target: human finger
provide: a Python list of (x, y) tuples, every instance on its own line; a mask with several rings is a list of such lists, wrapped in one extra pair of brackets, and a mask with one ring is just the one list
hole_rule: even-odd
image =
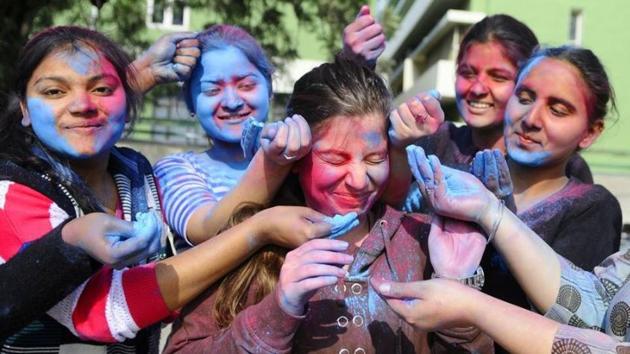
[(422, 293), (422, 282), (397, 282), (380, 279), (372, 277), (370, 281), (377, 292), (387, 298), (410, 299), (420, 298)]
[(185, 40), (190, 40), (188, 39), (194, 40), (198, 42), (196, 39), (198, 33), (194, 32), (176, 32), (172, 33), (168, 33), (167, 38), (172, 42), (177, 43), (181, 42)]
[(434, 185), (437, 189), (437, 193), (442, 196), (446, 195), (447, 186), (439, 159), (434, 155), (430, 155), (428, 158), (431, 170), (433, 171), (433, 176), (434, 180), (433, 181)]
[(496, 167), (498, 171), (498, 179), (500, 186), (504, 186), (512, 189), (512, 183), (508, 165), (506, 160), (502, 152), (497, 149), (493, 149), (494, 160), (496, 161)]
[[(377, 23), (372, 23), (372, 24), (360, 30), (358, 34), (359, 38), (363, 40), (366, 44), (366, 48), (373, 48), (377, 47), (379, 43), (385, 41), (385, 37), (383, 33), (383, 29), (381, 25)], [(377, 41), (369, 42), (374, 39), (379, 39), (377, 38), (382, 37), (381, 41)]]
[(196, 38), (187, 38), (177, 41), (176, 49), (192, 48), (196, 48), (199, 49), (200, 43), (198, 39)]
[(362, 17), (360, 16), (370, 15), (370, 9), (368, 5), (362, 5), (356, 17), (357, 18)]
[(486, 185), (492, 188), (498, 189), (498, 168), (492, 150), (487, 149), (483, 151), (484, 161), (484, 173), (486, 180)]
[(323, 276), (332, 276), (340, 278), (344, 277), (346, 274), (348, 272), (340, 267), (327, 264), (315, 263), (309, 264), (302, 264), (291, 272), (291, 277), (293, 282), (298, 282), (309, 278), (313, 278)]
[(277, 121), (277, 129), (276, 133), (274, 137), (271, 141), (269, 145), (269, 153), (273, 156), (277, 156), (283, 153), (285, 149), (287, 144), (288, 134), (288, 128), (286, 124), (281, 121)]
[(310, 149), (311, 139), (312, 139), (310, 127), (306, 121), (302, 116), (298, 114), (294, 114), (292, 117), (293, 121), (297, 124), (299, 130), (300, 142), (301, 146), (300, 150), (306, 149)]
[(201, 52), (199, 48), (197, 47), (180, 47), (176, 49), (175, 54), (177, 56), (181, 56), (197, 58), (200, 56)]
[(484, 168), (483, 153), (482, 151), (478, 151), (473, 159), (472, 164), (470, 168), (470, 173), (477, 177), (479, 180), (483, 179), (483, 172)]
[(309, 241), (298, 248), (292, 251), (294, 254), (298, 254), (302, 255), (310, 252), (319, 250), (332, 251), (342, 251), (346, 250), (349, 246), (348, 242), (343, 241), (339, 240), (325, 239), (315, 239)]
[(297, 157), (298, 152), (300, 148), (300, 131), (298, 125), (291, 117), (287, 117), (284, 121), (287, 127), (287, 141), (286, 146), (283, 152), (284, 156), (288, 159)]
[(353, 259), (353, 256), (336, 250), (320, 249), (315, 249), (307, 252), (297, 252), (297, 256), (302, 267), (303, 265), (310, 264), (327, 264), (346, 265), (351, 263)]
[(424, 123), (429, 115), (419, 97), (412, 97), (408, 102), (409, 109), (410, 113), (414, 119), (414, 126), (416, 122)]
[(191, 68), (195, 66), (197, 62), (197, 58), (189, 56), (176, 56), (172, 59), (174, 63), (184, 65)]

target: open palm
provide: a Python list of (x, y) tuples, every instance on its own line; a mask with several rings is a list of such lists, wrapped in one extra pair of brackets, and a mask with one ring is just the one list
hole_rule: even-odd
[(459, 279), (468, 277), (472, 275), (478, 267), (484, 251), (486, 243), (486, 239), (480, 229), (474, 224), (457, 220), (442, 217), (435, 215), (432, 221), (428, 244), (430, 259), (435, 273), (442, 277), (454, 279)]

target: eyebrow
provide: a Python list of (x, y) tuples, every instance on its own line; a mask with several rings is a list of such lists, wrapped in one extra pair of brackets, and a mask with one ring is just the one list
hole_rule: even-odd
[[(91, 83), (104, 79), (112, 79), (118, 82), (120, 81), (115, 75), (109, 74), (105, 73), (107, 74), (101, 74), (93, 76), (88, 79), (88, 82)], [(44, 76), (39, 78), (35, 81), (35, 85), (43, 81), (49, 80), (54, 81), (56, 81), (62, 83), (67, 83), (68, 81), (66, 78), (58, 76)]]
[[(200, 80), (201, 83), (214, 83), (223, 82), (226, 81), (222, 79), (208, 78), (203, 78), (203, 76)], [(236, 75), (234, 76), (237, 80), (241, 80), (251, 76), (252, 77), (256, 77), (256, 74), (253, 72), (249, 72), (251, 73), (248, 73), (240, 75)]]

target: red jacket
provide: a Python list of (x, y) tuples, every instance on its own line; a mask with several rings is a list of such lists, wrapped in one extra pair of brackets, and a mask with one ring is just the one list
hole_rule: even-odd
[[(254, 286), (250, 287), (247, 302), (250, 306), (237, 315), (229, 328), (218, 329), (212, 313), (214, 304), (216, 287), (211, 288), (185, 308), (180, 319), (176, 323), (164, 353), (180, 352), (195, 353), (285, 353), (289, 352), (306, 353), (428, 353), (432, 351), (456, 352), (460, 350), (479, 352), (493, 352), (491, 340), (477, 330), (470, 328), (449, 333), (431, 334), (414, 329), (393, 312), (368, 283), (367, 276), (357, 281), (351, 281), (319, 289), (309, 301), (306, 315), (298, 319), (289, 315), (279, 307), (275, 293), (270, 294), (257, 304), (252, 304)], [(430, 227), (430, 216), (419, 214), (404, 214), (388, 206), (381, 209), (380, 217), (359, 249), (349, 250), (356, 258), (350, 269), (350, 275), (360, 273), (367, 268), (370, 277), (402, 281), (415, 281), (429, 278), (431, 269), (427, 256), (427, 239)]]

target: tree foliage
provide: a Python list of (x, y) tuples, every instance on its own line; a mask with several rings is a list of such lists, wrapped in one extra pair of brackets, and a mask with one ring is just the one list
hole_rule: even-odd
[[(5, 93), (13, 80), (14, 66), (20, 49), (31, 34), (48, 26), (62, 23), (93, 27), (103, 32), (122, 45), (132, 54), (136, 55), (149, 45), (146, 27), (146, 0), (105, 0), (97, 13), (88, 0), (19, 0), (17, 1), (2, 1), (0, 5), (0, 83), (0, 92)], [(317, 0), (187, 0), (186, 2), (194, 11), (211, 14), (208, 24), (221, 22), (239, 25), (251, 33), (272, 57), (287, 59), (296, 58), (297, 51), (294, 22), (287, 21), (287, 17), (295, 17), (300, 29), (316, 33), (323, 44), (324, 55), (330, 57), (340, 49), (342, 29), (352, 20), (363, 2), (356, 0), (321, 1)], [(157, 1), (183, 1), (181, 0), (153, 0)], [(0, 109), (5, 105), (0, 102)]]

